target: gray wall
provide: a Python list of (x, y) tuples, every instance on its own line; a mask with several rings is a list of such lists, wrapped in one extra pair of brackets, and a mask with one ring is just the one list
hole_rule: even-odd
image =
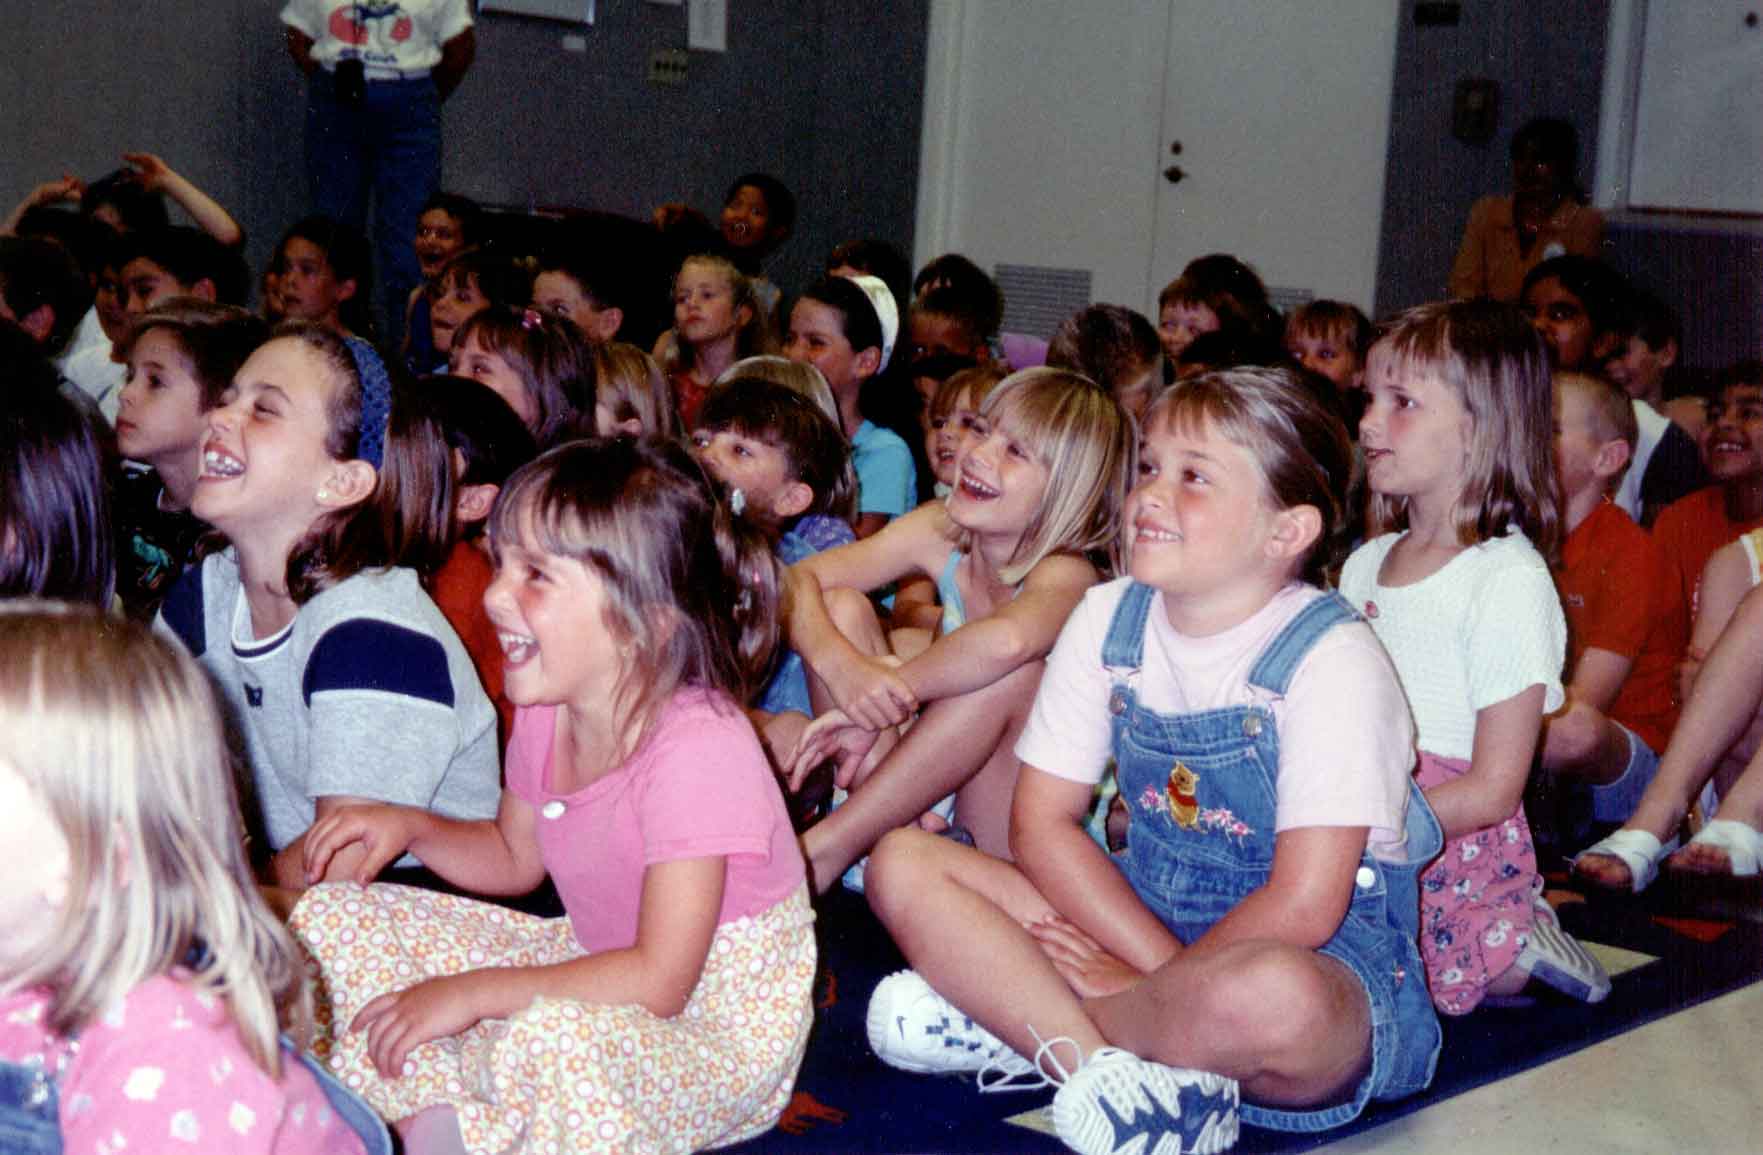
[(184, 4), (120, 4), (110, 0), (69, 0), (57, 5), (0, 4), (0, 41), (7, 63), (0, 70), (0, 108), (6, 113), (0, 135), (0, 197), (10, 206), (38, 183), (69, 171), (89, 181), (119, 166), (122, 151), (155, 151), (226, 205), (247, 229), (254, 269), (282, 226), (291, 223), (304, 201), (299, 152), (301, 116), (295, 102), (296, 75), (282, 48), (273, 5), (249, 0), (193, 0)]
[[(1606, 0), (1540, 3), (1529, 0), (1471, 0), (1460, 5), (1456, 26), (1417, 27), (1412, 0), (1404, 0), (1398, 29), (1384, 208), (1379, 253), (1377, 311), (1382, 314), (1440, 297), (1473, 200), (1481, 196), (1510, 190), (1509, 142), (1515, 129), (1540, 114), (1566, 118), (1580, 131), (1580, 180), (1589, 186), (1595, 154), (1608, 6)], [(1450, 135), (1456, 83), (1465, 76), (1486, 76), (1499, 86), (1499, 109), (1496, 136), (1486, 144), (1466, 144)]]
[(782, 284), (800, 286), (834, 243), (856, 236), (881, 235), (910, 253), (916, 191), (928, 0), (863, 5), (827, 0), (731, 0), (727, 54), (691, 52), (684, 87), (658, 87), (645, 81), (651, 51), (685, 45), (685, 9), (627, 0), (600, 0), (599, 23), (586, 31), (586, 54), (561, 50), (562, 25), (490, 13), (479, 20), (479, 63), (448, 107), (447, 186), (495, 204), (585, 206), (642, 216), (663, 200), (681, 200), (709, 211), (719, 208), (727, 184), (744, 170), (761, 169), (780, 175), (804, 207), (797, 231), (772, 266)]
[[(773, 268), (781, 282), (798, 285), (836, 241), (859, 235), (882, 236), (911, 251), (928, 0), (857, 5), (831, 0), (731, 0), (727, 54), (691, 53), (684, 87), (660, 87), (645, 80), (651, 50), (685, 46), (685, 9), (630, 0), (599, 0), (599, 23), (587, 29), (493, 13), (480, 19), (478, 63), (446, 109), (445, 187), (498, 204), (590, 207), (645, 216), (661, 200), (682, 200), (713, 212), (729, 180), (748, 168), (768, 169), (790, 185), (807, 211)], [(260, 268), (280, 231), (303, 212), (301, 81), (284, 52), (273, 0), (190, 0), (177, 4), (120, 5), (112, 0), (68, 0), (56, 5), (0, 4), (0, 40), (10, 64), (0, 71), (0, 106), (8, 113), (0, 144), (0, 198), (10, 205), (37, 183), (68, 170), (89, 179), (115, 168), (124, 149), (156, 151), (227, 205), (247, 230), (252, 268)], [(559, 44), (566, 30), (585, 34), (586, 53), (565, 52)]]
[[(1606, 0), (1538, 4), (1532, 0), (1471, 0), (1460, 5), (1460, 23), (1453, 27), (1417, 27), (1412, 0), (1404, 0), (1398, 37), (1378, 275), (1378, 314), (1440, 297), (1473, 199), (1509, 189), (1509, 143), (1514, 129), (1536, 115), (1565, 117), (1580, 130), (1581, 182), (1591, 185), (1596, 149), (1609, 6)], [(1698, 222), (1641, 214), (1623, 214), (1607, 224), (1603, 257), (1632, 280), (1676, 306), (1684, 320), (1683, 383), (1693, 386), (1740, 358), (1763, 354), (1763, 229), (1754, 221)], [(1486, 145), (1465, 144), (1450, 135), (1456, 81), (1469, 75), (1490, 76), (1500, 87), (1500, 107), (1497, 137)]]

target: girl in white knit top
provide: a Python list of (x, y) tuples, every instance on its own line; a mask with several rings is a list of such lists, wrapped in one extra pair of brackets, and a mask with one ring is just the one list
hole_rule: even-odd
[(1369, 353), (1366, 380), (1370, 401), (1361, 423), (1374, 535), (1348, 559), (1340, 590), (1370, 621), (1395, 663), (1416, 720), (1420, 751), (1418, 778), (1445, 832), (1446, 850), (1422, 877), (1420, 943), (1435, 1004), (1445, 1014), (1466, 1014), (1488, 994), (1513, 995), (1533, 977), (1590, 1002), (1607, 995), (1610, 981), (1593, 958), (1565, 934), (1545, 901), (1522, 797), (1545, 714), (1563, 705), (1564, 619), (1544, 556), (1558, 547), (1560, 528), (1552, 460), (1552, 397), (1545, 349), (1527, 321), (1511, 306), (1469, 301), (1425, 306), (1402, 315)]

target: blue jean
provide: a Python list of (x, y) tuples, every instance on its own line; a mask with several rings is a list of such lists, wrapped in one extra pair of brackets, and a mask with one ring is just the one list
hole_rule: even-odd
[(1625, 823), (1632, 816), (1647, 788), (1657, 773), (1660, 756), (1642, 739), (1632, 731), (1622, 727), (1629, 745), (1629, 758), (1622, 775), (1610, 783), (1591, 786), (1593, 819), (1600, 822)]
[[(1270, 878), (1274, 850), (1279, 747), (1273, 713), (1260, 706), (1229, 707), (1173, 716), (1141, 707), (1134, 689), (1152, 590), (1135, 584), (1118, 607), (1104, 643), (1103, 662), (1115, 679), (1110, 701), (1119, 789), (1131, 815), (1121, 869), (1139, 897), (1183, 943), (1191, 943)], [(1442, 848), (1442, 832), (1423, 796), (1410, 782), (1406, 821), (1406, 860), (1394, 863), (1363, 854), (1345, 919), (1320, 952), (1346, 965), (1364, 987), (1371, 1016), (1371, 1068), (1349, 1100), (1313, 1110), (1284, 1110), (1243, 1103), (1241, 1118), (1256, 1126), (1299, 1132), (1326, 1130), (1355, 1118), (1368, 1100), (1398, 1098), (1425, 1088), (1432, 1080), (1442, 1038), (1416, 942), (1419, 925), (1418, 871)], [(1276, 696), (1284, 694), (1302, 658), (1327, 631), (1357, 616), (1337, 595), (1327, 595), (1310, 603), (1270, 642), (1251, 668), (1248, 682)]]
[(0, 1151), (10, 1155), (61, 1155), (62, 1149), (58, 1110), (58, 1090), (54, 1076), (39, 1065), (0, 1062)]
[[(338, 101), (333, 74), (320, 70), (309, 82), (305, 137), (307, 171), (314, 211), (348, 223), (373, 239), (390, 338), (400, 338), (406, 299), (422, 278), (413, 242), (422, 206), (440, 187), (442, 145), (439, 95), (431, 78), (367, 81), (365, 98), (359, 106)], [(370, 197), (374, 212), (374, 228), (367, 230)]]

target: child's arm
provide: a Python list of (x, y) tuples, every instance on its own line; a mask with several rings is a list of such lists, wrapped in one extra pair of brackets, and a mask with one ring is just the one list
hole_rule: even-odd
[(397, 1077), (410, 1050), (432, 1039), (456, 1034), (482, 1019), (511, 1017), (540, 997), (605, 1005), (639, 1004), (660, 1018), (673, 1018), (684, 1009), (701, 976), (717, 928), (725, 880), (726, 858), (715, 856), (657, 863), (645, 869), (636, 942), (631, 948), (601, 952), (553, 966), (492, 968), (429, 980), (370, 1002), (357, 1016), (349, 1029), (368, 1032), (368, 1055), (383, 1075)]
[(1097, 579), (1095, 568), (1082, 558), (1055, 554), (1041, 561), (1029, 574), (1017, 596), (988, 615), (934, 641), (925, 651), (900, 667), (899, 674), (919, 702), (957, 696), (988, 685), (1026, 663), (1046, 657), (1068, 617)]
[(859, 650), (842, 634), (827, 611), (824, 591), (843, 587), (866, 592), (910, 574), (929, 572), (928, 559), (949, 548), (946, 513), (938, 507), (924, 507), (892, 522), (876, 536), (817, 553), (788, 569), (787, 628), (789, 642), (812, 672), (825, 682), (836, 703), (861, 725), (874, 729), (903, 722), (917, 705), (908, 687), (896, 671)]
[(284, 27), (285, 43), (290, 56), (304, 76), (313, 77), (320, 67), (311, 54), (316, 40), (301, 30), (290, 25)]
[(496, 818), (490, 821), (459, 821), (419, 808), (345, 800), (353, 804), (322, 810), (318, 822), (283, 855), (304, 844), (298, 860), (304, 872), (297, 885), (308, 885), (323, 881), (351, 880), (365, 885), (407, 850), (431, 870), (461, 888), (483, 894), (526, 894), (541, 882), (546, 872), (538, 852), (533, 807), (512, 793), (504, 789)]
[(1367, 844), (1369, 827), (1307, 827), (1281, 831), (1276, 835), (1273, 865), (1267, 883), (1247, 896), (1189, 948), (1210, 950), (1235, 942), (1258, 939), (1277, 941), (1313, 950), (1328, 942), (1339, 928), (1352, 898), (1358, 868)]
[(244, 239), (242, 230), (232, 216), (215, 200), (165, 163), (162, 159), (152, 153), (125, 153), (122, 159), (135, 170), (135, 177), (145, 189), (166, 195), (176, 201), (200, 228), (222, 244), (231, 247), (240, 245)]
[(1092, 784), (1066, 779), (1023, 762), (1011, 811), (1010, 846), (1018, 867), (1056, 910), (1122, 961), (1142, 974), (1157, 969), (1182, 949), (1180, 943), (1138, 897), (1122, 873), (1083, 828), (1095, 792)]
[(1448, 839), (1499, 824), (1518, 808), (1538, 744), (1545, 693), (1543, 684), (1536, 684), (1507, 699), (1477, 711), (1470, 770), (1462, 776), (1424, 791)]
[(475, 59), (476, 45), (474, 30), (469, 27), (443, 43), (441, 61), (431, 70), (431, 77), (436, 87), (438, 99), (444, 102), (456, 89)]
[(1597, 647), (1588, 647), (1582, 653), (1567, 687), (1569, 701), (1589, 706), (1603, 714), (1607, 714), (1633, 667), (1634, 659), (1615, 652)]
[[(364, 854), (359, 848), (351, 848), (327, 864), (328, 869), (310, 876), (306, 866), (307, 843), (313, 828), (306, 832), (271, 857), (268, 864), (269, 884), (286, 889), (297, 891), (320, 881), (338, 881), (359, 877)], [(327, 817), (343, 809), (375, 805), (371, 799), (348, 796), (324, 796), (315, 800), (315, 827)], [(378, 873), (377, 869), (360, 880), (364, 882)]]
[(83, 193), (83, 183), (71, 174), (65, 174), (59, 179), (46, 182), (37, 186), (22, 200), (16, 205), (0, 225), (0, 235), (15, 235), (19, 223), (27, 212), (34, 208), (64, 201), (77, 201)]
[[(1331, 939), (1348, 911), (1369, 827), (1307, 827), (1278, 833), (1271, 876), (1265, 885), (1249, 894), (1187, 949), (1206, 952), (1241, 941), (1275, 941), (1314, 951)], [(1079, 930), (1055, 920), (1030, 929), (1064, 976), (1085, 997), (1106, 996), (1137, 984), (1101, 944)]]

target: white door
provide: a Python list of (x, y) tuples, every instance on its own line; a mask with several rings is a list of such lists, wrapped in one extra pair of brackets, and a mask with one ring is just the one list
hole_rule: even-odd
[(1373, 306), (1399, 5), (1389, 0), (1331, 0), (1327, 3), (1262, 0), (1182, 0), (1171, 23), (1162, 126), (1166, 144), (1179, 141), (1182, 152), (1168, 157), (1184, 174), (1178, 183), (1160, 182), (1152, 277), (1153, 293), (1193, 258), (1211, 252), (1230, 252), (1252, 265), (1270, 288), (1291, 290), (1294, 295), (1344, 299), (1370, 311)]
[[(1193, 255), (1232, 250), (1257, 267), (1269, 284), (1371, 304), (1374, 281), (1398, 0), (1138, 2), (1131, 0), (932, 0), (918, 222), (917, 262), (944, 251), (962, 251), (987, 268), (1008, 264), (1090, 272), (1092, 300), (1125, 303), (1153, 314), (1157, 292)], [(1172, 163), (1186, 173), (1177, 184), (1163, 175)]]
[(1149, 0), (1091, 0), (1070, 4), (1039, 0), (932, 0), (916, 253), (917, 266), (941, 252), (961, 251), (989, 270), (1001, 263), (1092, 271), (1094, 300), (1134, 303), (1145, 299), (1158, 190), (1153, 164), (1159, 145), (1168, 18), (1167, 5)]

